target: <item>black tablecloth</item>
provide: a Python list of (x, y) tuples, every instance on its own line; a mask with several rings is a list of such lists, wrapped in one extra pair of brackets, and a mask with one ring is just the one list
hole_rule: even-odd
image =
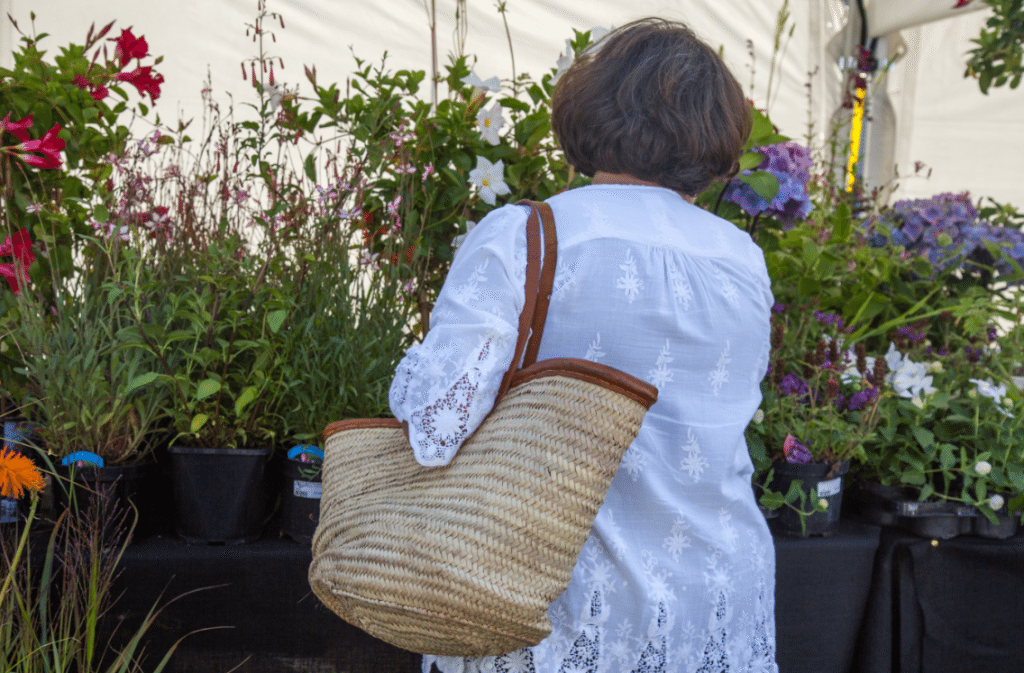
[(793, 538), (775, 534), (777, 660), (781, 673), (847, 673), (850, 669), (867, 606), (875, 557), (879, 542), (880, 528), (851, 520), (841, 520), (839, 531), (830, 537)]
[(990, 540), (967, 536), (946, 540), (928, 540), (892, 529), (883, 530), (874, 572), (866, 625), (861, 631), (854, 669), (860, 673), (999, 673), (1024, 671), (1024, 531), (1007, 540)]
[[(189, 546), (170, 537), (150, 537), (129, 546), (122, 560), (117, 589), (125, 592), (112, 613), (123, 622), (121, 641), (137, 626), (163, 590), (164, 600), (201, 587), (213, 587), (184, 597), (165, 608), (149, 632), (148, 659), (154, 664), (177, 639), (196, 629), (216, 629), (193, 633), (183, 641), (165, 670), (169, 673), (227, 671), (245, 661), (238, 673), (291, 670), (335, 670), (350, 673), (412, 673), (420, 670), (418, 656), (387, 645), (350, 626), (323, 607), (309, 589), (305, 574), (311, 559), (310, 548), (284, 539), (265, 539), (243, 546)], [(778, 660), (782, 673), (847, 673), (867, 602), (871, 571), (879, 538), (879, 528), (846, 520), (834, 537), (804, 539), (776, 536), (777, 574), (776, 608)]]

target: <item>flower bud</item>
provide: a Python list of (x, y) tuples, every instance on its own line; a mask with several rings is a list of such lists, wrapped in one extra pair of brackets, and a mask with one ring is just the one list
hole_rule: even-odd
[(821, 508), (826, 509), (828, 508), (828, 502), (826, 498), (820, 498), (819, 500), (819, 504)]
[(992, 509), (998, 511), (1003, 507), (1004, 503), (1004, 498), (998, 494), (994, 494), (989, 500), (989, 504)]
[(757, 409), (753, 417), (753, 422), (757, 423), (759, 424), (763, 422), (764, 418), (764, 413), (762, 409)]
[(978, 461), (974, 467), (976, 473), (981, 476), (985, 476), (990, 473), (992, 468), (991, 464), (987, 461)]

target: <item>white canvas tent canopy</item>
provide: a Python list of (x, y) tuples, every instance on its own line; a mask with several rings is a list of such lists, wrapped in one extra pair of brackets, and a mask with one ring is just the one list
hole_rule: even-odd
[[(872, 136), (865, 147), (868, 179), (896, 187), (891, 199), (926, 197), (936, 193), (970, 191), (972, 197), (989, 196), (1024, 208), (1024, 90), (995, 89), (983, 96), (975, 81), (963, 78), (965, 54), (990, 12), (977, 0), (955, 10), (953, 0), (864, 0), (871, 32), (894, 62), (884, 76), (877, 77), (868, 105)], [(554, 66), (573, 30), (617, 26), (649, 14), (685, 21), (713, 47), (721, 47), (726, 60), (758, 106), (766, 106), (781, 132), (799, 141), (813, 124), (812, 143), (821, 146), (838, 102), (843, 50), (856, 44), (860, 25), (856, 9), (843, 0), (790, 0), (792, 35), (785, 39), (769, 102), (766, 93), (779, 0), (506, 0), (507, 14), (517, 73), (528, 72), (536, 78)], [(52, 55), (69, 42), (83, 43), (90, 23), (100, 26), (116, 18), (114, 34), (129, 26), (148, 40), (151, 54), (165, 56), (158, 68), (166, 80), (156, 110), (164, 121), (201, 117), (200, 91), (209, 69), (214, 97), (225, 107), (230, 91), (236, 104), (253, 100), (253, 91), (242, 78), (240, 62), (256, 55), (255, 45), (245, 33), (256, 12), (256, 0), (184, 0), (174, 4), (139, 0), (0, 0), (0, 9), (14, 17), (23, 31), (30, 31), (29, 12), (36, 12), (36, 31), (51, 34), (42, 44)], [(276, 41), (269, 45), (270, 53), (283, 59), (286, 68), (275, 73), (291, 89), (310, 95), (302, 65), (316, 65), (319, 83), (343, 82), (355, 67), (353, 52), (372, 64), (387, 51), (389, 69), (431, 70), (431, 49), (424, 0), (269, 0), (268, 10), (282, 14), (286, 28), (275, 27)], [(493, 0), (466, 0), (469, 27), (464, 49), (478, 58), (475, 69), (481, 77), (512, 78), (512, 62), (502, 19)], [(440, 63), (454, 43), (456, 0), (435, 0)], [(0, 64), (8, 66), (18, 37), (5, 18), (0, 27)], [(894, 170), (901, 176), (893, 182), (886, 178)], [(915, 175), (915, 161), (926, 166)]]

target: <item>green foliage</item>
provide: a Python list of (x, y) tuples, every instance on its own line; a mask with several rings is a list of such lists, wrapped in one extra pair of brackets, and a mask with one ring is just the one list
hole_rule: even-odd
[(964, 77), (973, 77), (977, 79), (981, 92), (987, 94), (991, 87), (999, 87), (1009, 84), (1010, 89), (1016, 89), (1024, 74), (1024, 0), (982, 0), (993, 10), (993, 15), (987, 20), (978, 37), (971, 40), (977, 46), (970, 50)]
[(38, 432), (46, 450), (58, 460), (80, 449), (100, 454), (108, 464), (121, 465), (143, 460), (153, 448), (152, 435), (161, 419), (165, 393), (151, 385), (156, 360), (142, 351), (127, 351), (120, 345), (124, 332), (132, 323), (123, 300), (124, 293), (119, 283), (107, 279), (134, 260), (133, 250), (123, 251), (118, 244), (106, 248), (87, 238), (77, 239), (76, 254), (84, 258), (84, 265), (72, 279), (59, 279), (53, 285), (55, 295), (51, 304), (36, 288), (26, 288), (18, 298), (19, 317), (10, 335), (18, 350), (16, 373), (26, 377), (24, 397), (19, 402), (26, 414), (41, 424)]

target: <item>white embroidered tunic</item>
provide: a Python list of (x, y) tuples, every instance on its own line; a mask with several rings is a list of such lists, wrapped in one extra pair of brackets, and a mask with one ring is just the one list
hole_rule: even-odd
[[(568, 589), (549, 608), (553, 633), (538, 645), (503, 656), (470, 659), (424, 656), (423, 671), (435, 664), (445, 673), (678, 673), (775, 673), (774, 547), (750, 485), (752, 466), (742, 432), (762, 400), (758, 389), (768, 365), (771, 292), (762, 252), (743, 231), (664, 188), (632, 185), (590, 185), (550, 198), (559, 237), (554, 290), (538, 358), (581, 357), (623, 370), (656, 385), (660, 394), (618, 471), (579, 558)], [(445, 465), (491, 409), (500, 381), (512, 358), (524, 296), (526, 208), (510, 205), (494, 210), (473, 229), (461, 246), (433, 312), (431, 328), (423, 343), (410, 348), (397, 370), (389, 397), (394, 416), (408, 422), (416, 460), (425, 465)]]

